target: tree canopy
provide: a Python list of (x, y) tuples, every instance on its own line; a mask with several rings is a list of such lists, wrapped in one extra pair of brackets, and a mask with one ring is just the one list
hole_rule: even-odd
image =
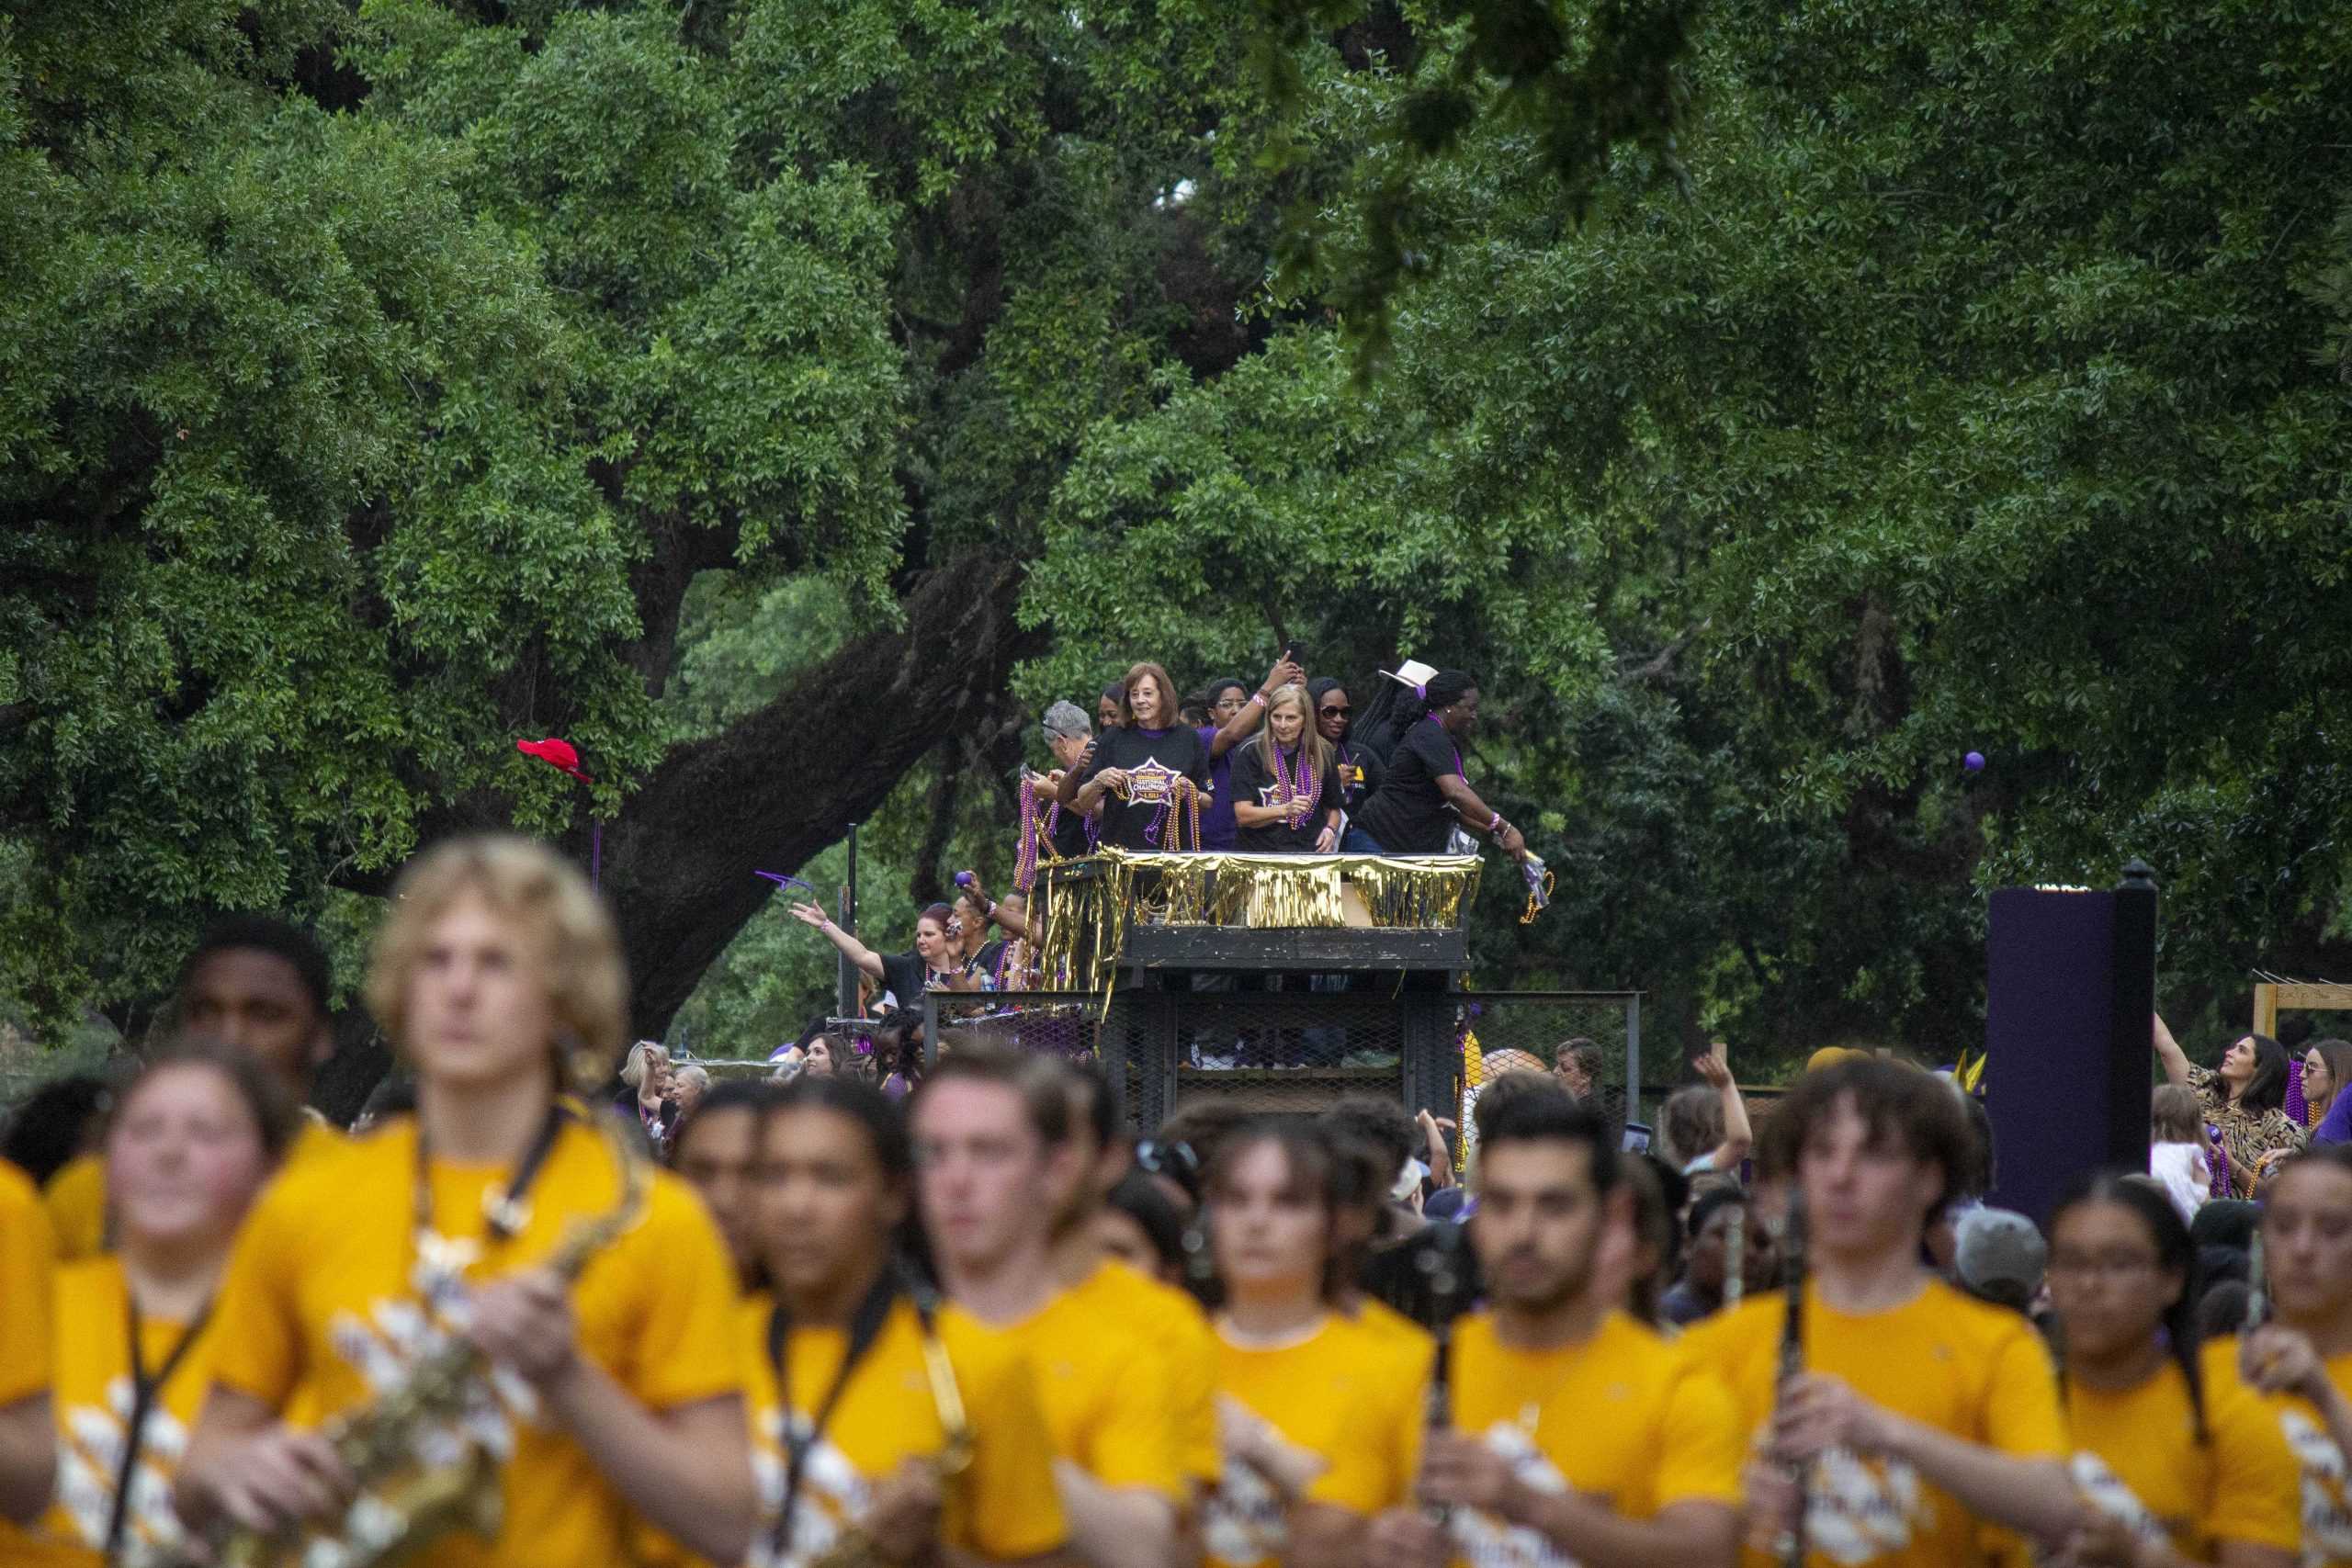
[[(1802, 6), (1167, 4), (515, 3), (175, 0), (163, 7), (11, 6), (0, 46), (0, 996), (45, 1026), (95, 1007), (135, 1026), (209, 910), (264, 907), (327, 921), (349, 956), (399, 863), (438, 833), (507, 822), (583, 852), (594, 818), (636, 976), (638, 1028), (763, 1048), (823, 1003), (831, 965), (783, 925), (753, 868), (832, 879), (843, 825), (860, 819), (886, 941), (956, 864), (1009, 865), (1012, 783), (1045, 701), (1090, 690), (1134, 656), (1252, 679), (1286, 638), (1353, 682), (1402, 653), (1476, 671), (1490, 697), (1473, 773), (1560, 874), (1552, 912), (1521, 928), (1509, 877), (1488, 878), (1474, 981), (1641, 986), (1676, 1028), (1794, 1053), (1831, 1038), (1905, 1041), (1945, 1055), (1980, 1036), (1984, 891), (2013, 880), (2105, 883), (2134, 854), (2165, 877), (2167, 988), (2205, 1008), (2254, 966), (2345, 975), (2351, 780), (2328, 744), (2339, 662), (2352, 279), (2350, 20), (2324, 8), (1819, 0)], [(581, 746), (593, 791), (514, 753), (514, 739), (555, 732)]]

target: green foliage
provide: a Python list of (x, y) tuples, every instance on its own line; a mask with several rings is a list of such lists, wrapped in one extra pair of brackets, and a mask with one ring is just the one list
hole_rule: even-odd
[[(1976, 1035), (1984, 890), (2017, 879), (2104, 883), (2133, 853), (2165, 874), (2168, 985), (2191, 1010), (2236, 991), (2245, 967), (2352, 972), (2340, 729), (2352, 288), (2348, 16), (2327, 8), (1837, 0), (1775, 6), (1442, 4), (769, 0), (709, 5), (175, 0), (142, 9), (18, 6), (0, 40), (0, 991), (48, 1023), (150, 998), (207, 909), (262, 906), (325, 918), (352, 969), (384, 877), (437, 824), (493, 820), (575, 836), (686, 746), (715, 747), (857, 633), (893, 621), (912, 574), (971, 548), (1034, 562), (1020, 617), (1036, 649), (1007, 699), (965, 716), (865, 826), (866, 929), (890, 948), (947, 866), (1010, 863), (1011, 781), (1036, 707), (1148, 654), (1193, 681), (1261, 670), (1286, 639), (1355, 681), (1401, 650), (1481, 674), (1490, 717), (1472, 769), (1559, 873), (1553, 912), (1529, 928), (1498, 864), (1474, 925), (1478, 983), (1643, 985), (1669, 1029), (1793, 1054), (1832, 1037), (1903, 1038), (1946, 1055)], [(679, 1019), (699, 1049), (771, 1047), (825, 1003), (831, 956), (769, 904)], [(517, 733), (572, 738), (600, 781), (592, 796), (511, 750)], [(971, 660), (909, 626), (908, 660)], [(817, 737), (806, 767), (838, 767), (850, 738)]]
[[(2012, 879), (2105, 883), (2135, 852), (2166, 874), (2171, 982), (2202, 1004), (2254, 963), (2340, 964), (2346, 777), (2326, 743), (2342, 639), (2326, 634), (2347, 562), (2346, 393), (2313, 351), (2340, 341), (2343, 235), (2330, 235), (2352, 111), (2316, 85), (2348, 42), (2341, 17), (2177, 6), (2159, 23), (2104, 6), (1720, 6), (1693, 58), (1686, 195), (1647, 198), (1652, 164), (1622, 159), (1573, 230), (1551, 170), (1508, 122), (1482, 115), (1415, 178), (1442, 271), (1396, 296), (1394, 354), (1379, 380), (1350, 398), (1332, 326), (1296, 326), (1212, 387), (1170, 389), (1148, 420), (1099, 425), (1060, 489), (1031, 612), (1058, 634), (1032, 696), (1100, 671), (1088, 650), (1146, 644), (1184, 661), (1245, 645), (1275, 610), (1344, 671), (1402, 650), (1481, 673), (1493, 716), (1480, 769), (1561, 874), (1560, 901), (1537, 927), (1482, 926), (1478, 951), (1491, 976), (1650, 986), (1670, 1019), (1796, 1051), (1846, 1034), (1904, 1038), (1948, 1054), (1972, 1039), (1981, 998), (1982, 890)], [(1445, 37), (1411, 68), (1357, 78), (1313, 105), (1334, 145), (1359, 144), (1457, 66)], [(1973, 747), (1995, 760), (1974, 784), (1956, 765)]]

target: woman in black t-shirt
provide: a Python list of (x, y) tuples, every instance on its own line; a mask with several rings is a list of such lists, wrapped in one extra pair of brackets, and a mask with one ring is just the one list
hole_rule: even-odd
[(1122, 727), (1102, 733), (1087, 768), (1065, 774), (1057, 797), (1087, 816), (1101, 809), (1100, 842), (1142, 852), (1197, 848), (1195, 805), (1204, 808), (1209, 792), (1209, 751), (1195, 731), (1176, 724), (1172, 682), (1159, 664), (1137, 663), (1126, 674)]
[(1525, 843), (1519, 830), (1484, 803), (1463, 777), (1460, 745), (1475, 729), (1481, 694), (1469, 675), (1458, 671), (1440, 671), (1419, 693), (1428, 705), (1427, 716), (1406, 729), (1388, 762), (1388, 770), (1379, 792), (1367, 800), (1346, 834), (1345, 847), (1350, 852), (1421, 855), (1443, 853), (1454, 825), (1487, 835), (1515, 859), (1525, 856)]
[(1307, 686), (1318, 735), (1333, 749), (1333, 771), (1339, 784), (1341, 810), (1351, 818), (1379, 788), (1386, 772), (1380, 759), (1352, 739), (1352, 704), (1346, 687), (1335, 677), (1319, 677)]
[(861, 971), (879, 983), (893, 1006), (920, 1012), (925, 988), (950, 989), (962, 963), (948, 932), (953, 911), (944, 903), (927, 906), (917, 918), (913, 951), (897, 954), (879, 954), (837, 926), (817, 905), (806, 902), (794, 905), (792, 915), (822, 932)]
[(1340, 795), (1331, 749), (1312, 725), (1306, 689), (1294, 682), (1279, 688), (1269, 700), (1263, 730), (1245, 743), (1236, 755), (1231, 773), (1237, 826), (1236, 848), (1243, 852), (1288, 853), (1329, 852), (1338, 847)]

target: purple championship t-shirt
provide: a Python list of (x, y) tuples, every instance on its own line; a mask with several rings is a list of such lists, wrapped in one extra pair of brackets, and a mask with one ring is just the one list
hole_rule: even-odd
[[(1235, 750), (1228, 750), (1224, 755), (1211, 758), (1210, 774), (1213, 800), (1201, 818), (1202, 848), (1214, 852), (1232, 852), (1236, 846), (1237, 823), (1229, 780)], [(1205, 751), (1212, 747), (1219, 728), (1215, 726), (1197, 727), (1196, 731)]]

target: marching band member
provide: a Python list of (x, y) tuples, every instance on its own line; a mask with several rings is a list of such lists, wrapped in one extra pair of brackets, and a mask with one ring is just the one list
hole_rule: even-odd
[(565, 1066), (617, 1060), (625, 1033), (627, 986), (612, 920), (581, 875), (547, 849), (514, 838), (480, 838), (441, 845), (403, 874), (375, 949), (367, 1001), (417, 1074), (417, 1111), (337, 1154), (291, 1168), (257, 1203), (232, 1254), (215, 1314), (214, 1379), (178, 1480), (179, 1508), (195, 1534), (322, 1525), (335, 1538), (403, 1532), (324, 1433), (288, 1423), (289, 1404), (332, 1418), (383, 1402), (416, 1367), (479, 1349), (491, 1375), (467, 1379), (463, 1416), (415, 1434), (415, 1458), (427, 1471), (486, 1455), (503, 1502), (494, 1539), (453, 1532), (424, 1545), (420, 1560), (435, 1567), (552, 1568), (613, 1561), (648, 1523), (716, 1562), (743, 1560), (756, 1507), (738, 1358), (709, 1349), (732, 1343), (735, 1279), (719, 1235), (695, 1196), (673, 1176), (621, 1164), (616, 1141), (582, 1124), (558, 1092)]
[(1192, 1294), (1159, 1281), (1109, 1255), (1097, 1224), (1112, 1190), (1131, 1167), (1112, 1086), (1099, 1065), (1088, 1059), (1055, 1061), (1070, 1105), (1066, 1134), (1079, 1175), (1070, 1198), (1055, 1221), (1051, 1245), (1052, 1266), (1070, 1315), (1144, 1325), (1166, 1371), (1188, 1475), (1204, 1490), (1216, 1484), (1221, 1470), (1216, 1399), (1216, 1344), (1208, 1319)]
[[(173, 1009), (182, 1031), (246, 1051), (277, 1076), (296, 1106), (305, 1104), (315, 1072), (334, 1053), (330, 962), (316, 940), (289, 924), (266, 916), (243, 914), (224, 918), (209, 928), (183, 965)], [(105, 1156), (94, 1151), (71, 1160), (51, 1178), (45, 1194), (62, 1263), (93, 1257), (106, 1247), (107, 1200)], [(334, 1127), (313, 1113), (305, 1116), (288, 1158), (300, 1160), (339, 1148), (345, 1140)]]
[(1220, 1480), (1206, 1507), (1203, 1532), (1208, 1562), (1216, 1568), (1240, 1568), (1309, 1555), (1325, 1562), (1359, 1561), (1365, 1521), (1409, 1495), (1433, 1348), (1426, 1333), (1406, 1337), (1368, 1326), (1336, 1308), (1344, 1157), (1318, 1130), (1283, 1130), (1269, 1123), (1226, 1139), (1208, 1172), (1212, 1246), (1225, 1300), (1216, 1318), (1216, 1382), (1223, 1460)]
[(2165, 1195), (2141, 1179), (2104, 1173), (2074, 1185), (2052, 1212), (2048, 1279), (2064, 1344), (2064, 1392), (2074, 1480), (2092, 1508), (2067, 1550), (2070, 1560), (2085, 1568), (2177, 1568), (2193, 1562), (2234, 1568), (2290, 1568), (2299, 1541), (2297, 1472), (2275, 1416), (2238, 1380), (2233, 1346), (2217, 1344), (2200, 1363), (2191, 1296), (2196, 1258), (2187, 1227)]
[(779, 1092), (761, 1128), (755, 1212), (758, 1246), (775, 1294), (747, 1303), (741, 1317), (763, 1512), (752, 1559), (756, 1568), (865, 1561), (861, 1548), (888, 1564), (925, 1561), (935, 1545), (992, 1563), (1035, 1562), (1059, 1551), (1069, 1532), (1053, 1478), (1053, 1450), (1028, 1362), (1011, 1340), (910, 1283), (899, 1245), (912, 1201), (910, 1145), (897, 1106), (868, 1084), (828, 1076), (796, 1079)]
[(1061, 1289), (1052, 1269), (1051, 1227), (1088, 1173), (1069, 1134), (1069, 1099), (1065, 1081), (1049, 1062), (976, 1043), (942, 1057), (911, 1100), (919, 1208), (940, 1279), (953, 1300), (1024, 1349), (1033, 1365), (1056, 1458), (1053, 1472), (1076, 1551), (1092, 1568), (1170, 1568), (1190, 1497), (1192, 1466), (1169, 1356), (1145, 1325), (1100, 1316), (1083, 1295)]
[(23, 1540), (15, 1527), (38, 1517), (50, 1502), (52, 1486), (55, 1446), (50, 1399), (53, 1353), (50, 1321), (56, 1247), (39, 1191), (14, 1166), (0, 1160), (0, 1555), (12, 1562)]
[(300, 1117), (279, 1079), (247, 1052), (194, 1040), (162, 1052), (120, 1092), (104, 1143), (107, 1181), (115, 1214), (115, 1251), (61, 1269), (54, 1301), (55, 1380), (52, 1392), (60, 1469), (57, 1497), (40, 1531), (60, 1564), (138, 1562), (181, 1544), (169, 1486), (209, 1382), (218, 1336), (211, 1331), (211, 1304), (239, 1224), (297, 1133)]
[[(2352, 1451), (2352, 1145), (2331, 1144), (2290, 1160), (2265, 1183), (2259, 1236), (2276, 1321), (2254, 1328), (2238, 1342), (2240, 1367), (2247, 1382), (2269, 1399), (2300, 1470), (2302, 1563), (2308, 1568), (2338, 1568), (2352, 1562), (2352, 1472), (2346, 1456)], [(2256, 1278), (2253, 1289), (2261, 1293), (2266, 1282)]]
[[(1845, 1568), (1973, 1564), (1982, 1520), (2055, 1547), (2076, 1529), (2081, 1507), (2061, 1461), (2066, 1449), (2049, 1355), (2025, 1317), (1965, 1296), (1930, 1275), (1919, 1261), (1922, 1231), (1972, 1161), (1970, 1136), (1957, 1096), (1939, 1080), (1909, 1068), (1865, 1056), (1807, 1074), (1769, 1120), (1762, 1165), (1792, 1175), (1807, 1216), (1812, 1280), (1804, 1286), (1803, 1373), (1778, 1388), (1785, 1296), (1749, 1301), (1691, 1329), (1682, 1342), (1731, 1389), (1741, 1432), (1758, 1435), (1762, 1451), (1747, 1468), (1750, 1544), (1768, 1553), (1802, 1529), (1809, 1561)], [(1788, 1474), (1800, 1466), (1806, 1479), (1801, 1496)]]
[(1455, 1323), (1447, 1352), (1447, 1426), (1428, 1435), (1419, 1490), (1425, 1502), (1453, 1510), (1451, 1534), (1419, 1510), (1389, 1509), (1371, 1532), (1374, 1568), (1426, 1568), (1444, 1561), (1450, 1545), (1474, 1568), (1527, 1568), (1570, 1563), (1688, 1568), (1732, 1562), (1737, 1537), (1739, 1444), (1729, 1398), (1714, 1378), (1618, 1306), (1612, 1286), (1634, 1243), (1630, 1194), (1603, 1122), (1560, 1089), (1545, 1083), (1498, 1104), (1483, 1135), (1471, 1237), (1492, 1306)]

